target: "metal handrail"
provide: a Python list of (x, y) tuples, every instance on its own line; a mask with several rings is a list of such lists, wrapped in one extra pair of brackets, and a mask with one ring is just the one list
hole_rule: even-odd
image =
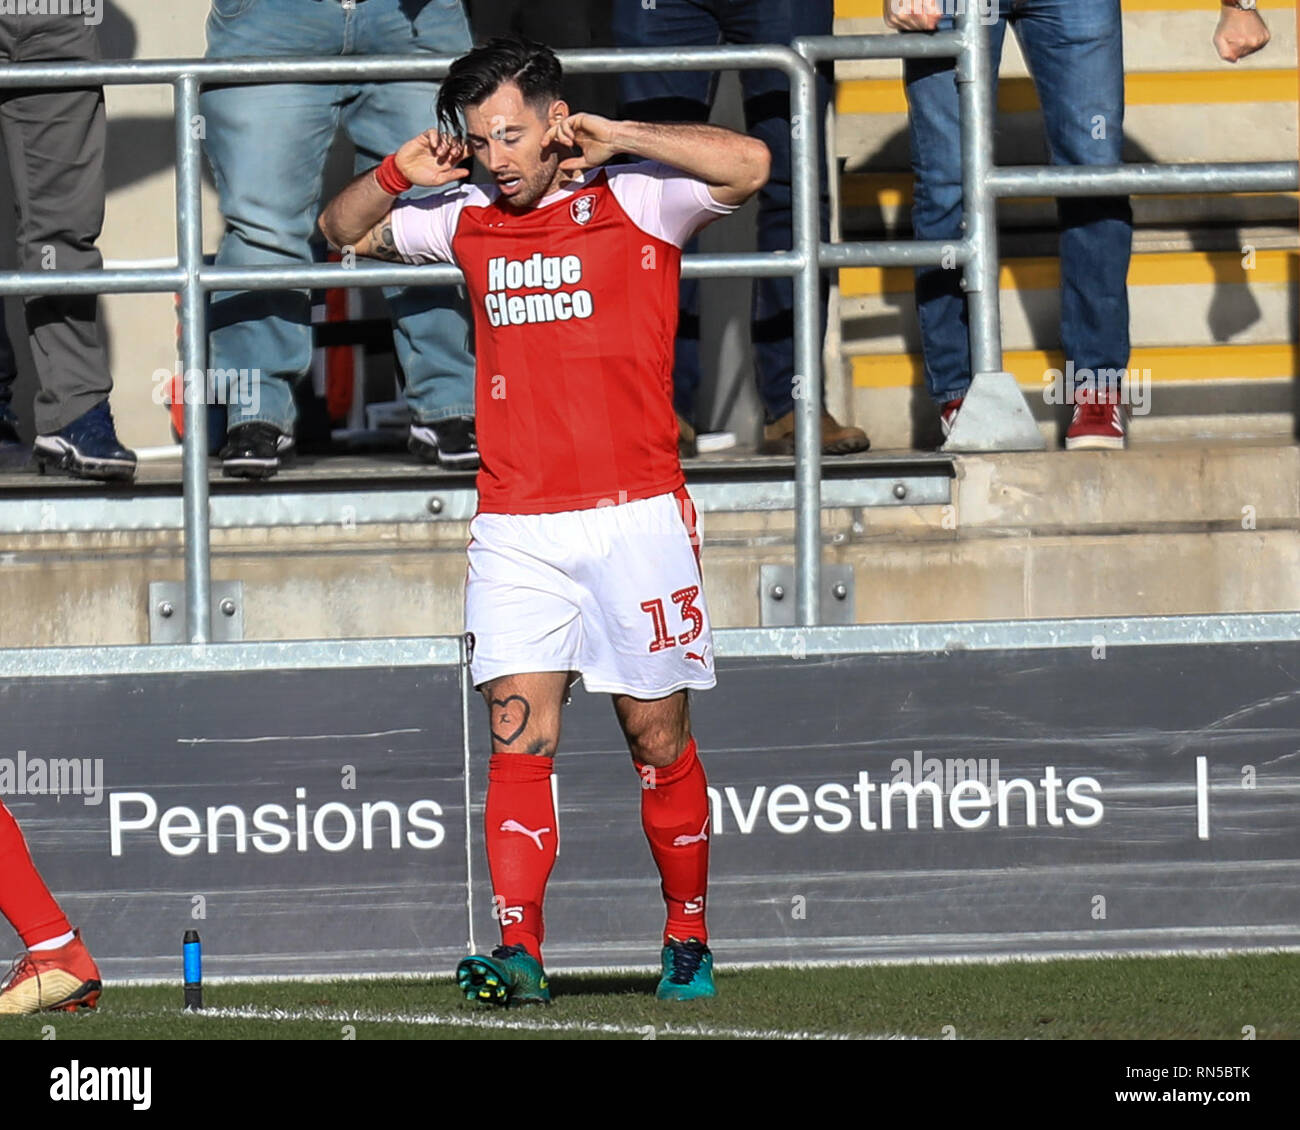
[[(971, 311), (972, 358), (976, 374), (1001, 368), (994, 203), (999, 196), (1117, 192), (1288, 190), (1297, 187), (1296, 163), (1201, 165), (1183, 167), (1126, 166), (1119, 169), (997, 168), (993, 165), (989, 51), (974, 5), (967, 5), (954, 31), (930, 34), (800, 38), (790, 46), (591, 50), (559, 52), (564, 69), (575, 74), (665, 70), (778, 69), (787, 75), (791, 86), (793, 231), (791, 252), (687, 256), (683, 261), (684, 277), (794, 277), (794, 346), (796, 373), (809, 377), (796, 385), (796, 623), (817, 625), (821, 567), (820, 506), (820, 381), (810, 378), (821, 369), (818, 332), (819, 270), (847, 266), (919, 266), (947, 262), (961, 267)], [(192, 644), (210, 640), (210, 527), (203, 372), (206, 352), (204, 293), (215, 290), (395, 285), (458, 285), (464, 277), (450, 265), (386, 266), (217, 267), (204, 265), (202, 251), (199, 92), (204, 85), (437, 79), (444, 76), (453, 58), (400, 56), (240, 61), (172, 60), (101, 63), (28, 63), (0, 65), (0, 89), (165, 84), (175, 89), (177, 268), (0, 273), (0, 294), (180, 293), (181, 365), (185, 380), (183, 499), (185, 527), (186, 631)], [(956, 57), (963, 141), (965, 236), (958, 242), (880, 241), (831, 245), (820, 243), (818, 210), (820, 150), (815, 122), (817, 114), (814, 64), (824, 59)]]

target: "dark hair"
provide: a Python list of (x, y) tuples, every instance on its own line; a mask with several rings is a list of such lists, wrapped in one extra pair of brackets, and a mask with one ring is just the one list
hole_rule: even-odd
[(507, 83), (512, 82), (518, 86), (525, 102), (540, 108), (543, 117), (550, 103), (562, 96), (562, 68), (555, 54), (543, 44), (517, 37), (497, 37), (474, 49), (454, 62), (442, 84), (437, 98), (436, 111), (440, 130), (458, 135), (463, 132), (461, 117), (466, 107), (478, 105)]

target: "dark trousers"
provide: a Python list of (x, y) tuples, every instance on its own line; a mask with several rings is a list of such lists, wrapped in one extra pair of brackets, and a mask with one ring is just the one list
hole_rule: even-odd
[(0, 301), (0, 412), (4, 411), (12, 402), (13, 386), (17, 373), (15, 357), (4, 319), (3, 301)]
[[(79, 90), (10, 90), (0, 93), (0, 129), (13, 181), (18, 215), (18, 260), (21, 271), (71, 271), (100, 269), (103, 262), (95, 244), (102, 228), (105, 193), (103, 167), (106, 132), (103, 89), (95, 87)], [(26, 299), (26, 319), (39, 387), (35, 405), (35, 424), (40, 434), (59, 430), (107, 397), (112, 385), (95, 296), (36, 297)], [(95, 27), (72, 15), (0, 15), (0, 62), (64, 61), (96, 61), (101, 57)]]
[[(657, 47), (732, 44), (789, 44), (794, 37), (832, 32), (833, 0), (656, 0), (652, 8), (636, 0), (613, 0), (612, 28), (615, 45)], [(746, 70), (740, 72), (747, 131), (767, 144), (772, 156), (771, 176), (758, 198), (758, 250), (766, 252), (792, 249), (791, 125), (788, 81), (782, 72)], [(758, 389), (769, 422), (793, 411), (793, 281), (789, 278), (755, 279), (751, 332)], [(717, 76), (705, 71), (626, 73), (620, 79), (624, 117), (648, 121), (707, 121), (713, 101)], [(698, 282), (688, 279), (682, 283), (674, 377), (676, 409), (691, 420), (700, 381)], [(832, 86), (826, 74), (818, 73), (818, 136), (820, 137)], [(821, 239), (829, 239), (829, 205), (824, 163), (821, 167)], [(827, 290), (822, 287), (820, 340), (825, 334)]]

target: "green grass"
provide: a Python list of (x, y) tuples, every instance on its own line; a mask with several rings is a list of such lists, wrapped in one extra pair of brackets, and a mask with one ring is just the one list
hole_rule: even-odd
[[(678, 1005), (655, 1002), (650, 974), (556, 976), (551, 980), (556, 1002), (548, 1009), (486, 1011), (466, 1005), (448, 979), (209, 985), (204, 992), (207, 1009), (281, 1010), (280, 1018), (242, 1018), (182, 1013), (180, 987), (108, 987), (96, 1013), (0, 1019), (0, 1039), (41, 1039), (43, 1025), (53, 1025), (58, 1039), (258, 1039), (343, 1039), (350, 1024), (356, 1039), (640, 1038), (686, 1036), (696, 1024), (722, 1039), (743, 1030), (942, 1038), (948, 1025), (959, 1039), (1241, 1039), (1243, 1026), (1253, 1026), (1258, 1039), (1300, 1039), (1300, 954), (1254, 954), (1211, 958), (1185, 957), (1098, 959), (982, 965), (935, 965), (844, 968), (719, 970), (717, 1000)], [(616, 1026), (618, 1032), (585, 1031), (583, 1024)], [(523, 1031), (493, 1027), (504, 1022), (528, 1025)], [(443, 1022), (415, 1023), (417, 1016)]]

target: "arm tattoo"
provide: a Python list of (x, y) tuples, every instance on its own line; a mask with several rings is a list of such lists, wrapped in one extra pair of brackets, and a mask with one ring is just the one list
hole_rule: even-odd
[(387, 218), (374, 227), (369, 234), (369, 246), (368, 257), (391, 262), (405, 262), (404, 258), (396, 246), (391, 220)]

